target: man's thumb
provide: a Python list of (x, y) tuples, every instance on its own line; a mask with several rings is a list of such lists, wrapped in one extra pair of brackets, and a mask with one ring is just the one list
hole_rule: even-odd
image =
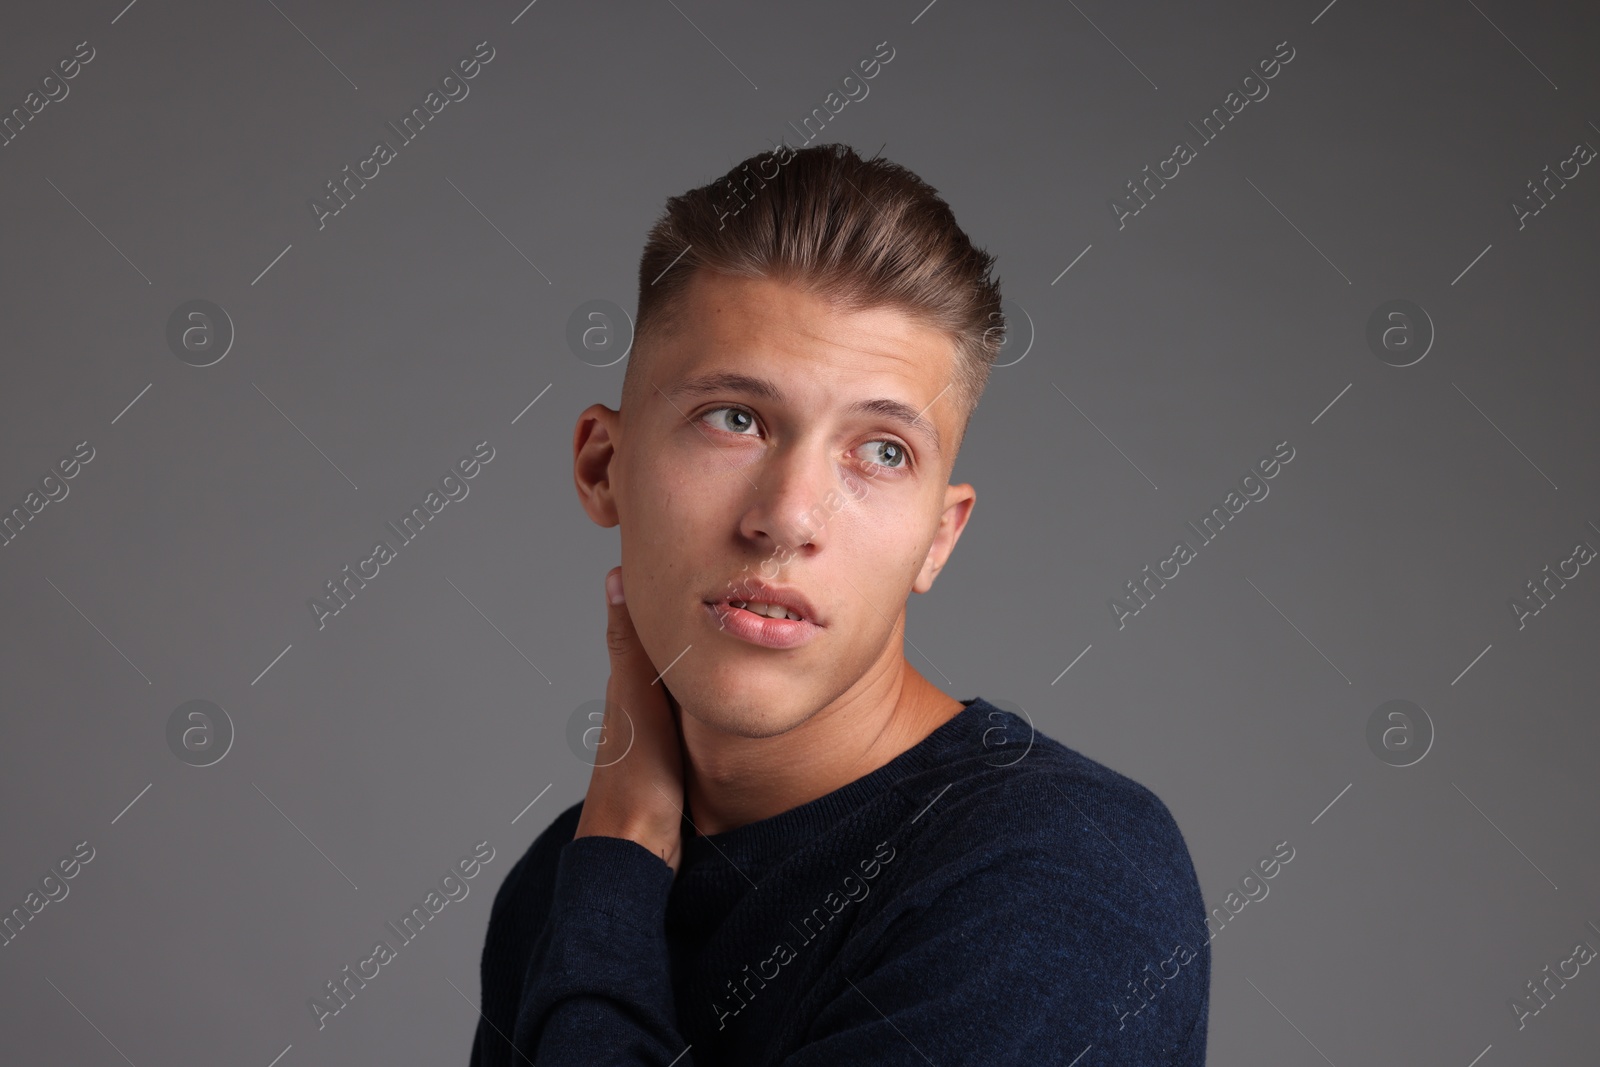
[(632, 667), (638, 666), (633, 661), (640, 655), (641, 651), (625, 601), (620, 565), (606, 574), (605, 585), (608, 605), (607, 644), (613, 662)]

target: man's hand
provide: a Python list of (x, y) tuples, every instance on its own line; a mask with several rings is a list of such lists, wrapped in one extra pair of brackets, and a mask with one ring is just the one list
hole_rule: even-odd
[(596, 759), (574, 837), (603, 836), (633, 840), (662, 858), (677, 873), (681, 858), (681, 823), (684, 794), (681, 736), (675, 716), (677, 708), (640, 643), (624, 600), (620, 566), (606, 574), (608, 609), (607, 643), (611, 660), (601, 737), (606, 742), (628, 747), (631, 725), (631, 744), (624, 757), (609, 763)]

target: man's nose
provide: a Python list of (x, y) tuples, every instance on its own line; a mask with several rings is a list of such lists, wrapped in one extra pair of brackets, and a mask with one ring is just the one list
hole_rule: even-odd
[(828, 505), (840, 498), (839, 475), (830, 459), (821, 449), (792, 446), (778, 449), (761, 467), (741, 527), (747, 538), (793, 549), (809, 545), (819, 549), (824, 542), (827, 521), (832, 513)]

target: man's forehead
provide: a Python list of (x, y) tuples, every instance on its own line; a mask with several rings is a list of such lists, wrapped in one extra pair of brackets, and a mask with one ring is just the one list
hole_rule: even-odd
[(700, 271), (689, 282), (667, 347), (672, 353), (654, 377), (663, 389), (669, 379), (689, 377), (729, 363), (739, 370), (764, 365), (769, 374), (778, 374), (800, 362), (807, 374), (823, 374), (835, 385), (888, 376), (900, 381), (915, 394), (924, 394), (929, 399), (953, 379), (955, 348), (950, 336), (900, 308), (882, 306), (851, 310), (791, 283), (768, 278), (742, 278)]
[(699, 270), (681, 295), (689, 326), (701, 326), (709, 333), (720, 334), (730, 330), (758, 329), (773, 335), (853, 347), (865, 341), (874, 348), (895, 342), (921, 345), (948, 343), (948, 337), (903, 308), (885, 304), (851, 309), (841, 299), (810, 291), (794, 282), (773, 278), (743, 278)]

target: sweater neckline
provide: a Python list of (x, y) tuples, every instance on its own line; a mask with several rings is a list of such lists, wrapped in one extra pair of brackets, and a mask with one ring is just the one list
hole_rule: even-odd
[(712, 835), (696, 834), (686, 815), (683, 824), (683, 873), (691, 874), (700, 869), (720, 869), (724, 861), (738, 868), (746, 862), (759, 861), (832, 825), (853, 810), (892, 787), (900, 779), (939, 764), (948, 750), (973, 733), (979, 721), (997, 709), (980, 696), (960, 701), (963, 708), (920, 741), (875, 770), (824, 795), (777, 814)]

